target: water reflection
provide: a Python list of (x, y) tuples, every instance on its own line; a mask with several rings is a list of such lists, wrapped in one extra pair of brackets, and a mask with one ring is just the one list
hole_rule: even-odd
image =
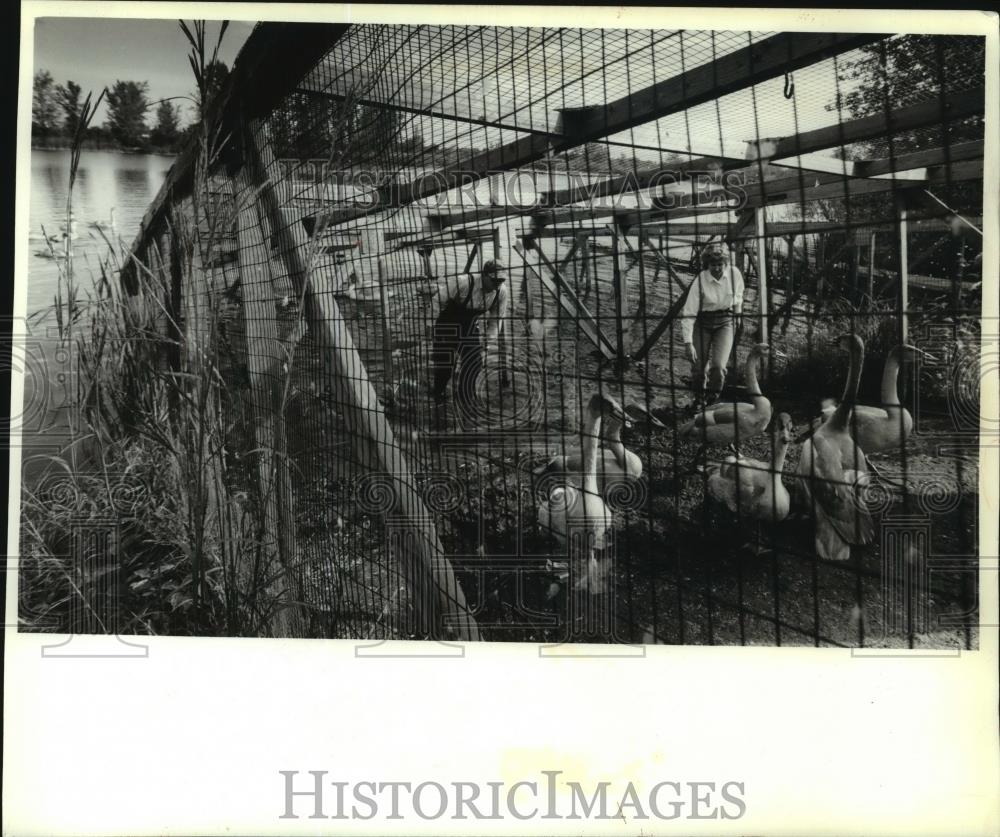
[[(108, 224), (113, 207), (115, 211), (115, 236), (130, 244), (138, 231), (143, 215), (159, 189), (175, 158), (157, 155), (129, 155), (106, 151), (83, 151), (73, 196), (73, 217), (76, 222), (76, 237), (72, 242), (75, 270), (81, 283), (89, 282), (92, 268), (107, 251), (107, 245), (95, 224)], [(27, 314), (32, 314), (50, 306), (56, 291), (58, 267), (53, 260), (34, 255), (48, 249), (41, 235), (43, 225), (47, 235), (59, 237), (64, 226), (69, 173), (69, 151), (33, 150), (31, 156), (29, 243), (27, 251)], [(64, 245), (61, 238), (51, 245), (60, 253)]]

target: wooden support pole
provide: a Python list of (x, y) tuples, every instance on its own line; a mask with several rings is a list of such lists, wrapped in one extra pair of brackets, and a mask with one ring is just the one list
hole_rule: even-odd
[(847, 232), (851, 242), (850, 281), (850, 288), (851, 298), (853, 302), (857, 302), (859, 279), (860, 253), (856, 234), (852, 231)]
[(624, 344), (624, 315), (626, 290), (625, 285), (626, 280), (621, 269), (620, 230), (616, 229), (612, 241), (612, 260), (615, 315), (616, 354), (619, 361), (625, 360)]
[(899, 273), (900, 277), (899, 290), (900, 322), (900, 339), (903, 344), (908, 340), (908, 285), (909, 279), (907, 210), (903, 207), (899, 212), (899, 256), (900, 260)]
[(462, 272), (463, 275), (470, 273), (473, 263), (475, 262), (480, 249), (480, 242), (475, 242), (471, 251), (470, 252)]
[(383, 260), (380, 256), (377, 260), (377, 277), (381, 310), (382, 351), (387, 401), (391, 402), (393, 398), (393, 365), (392, 361), (393, 341), (392, 335), (389, 325), (389, 307)]
[(433, 295), (435, 288), (435, 277), (431, 265), (430, 256), (434, 249), (430, 246), (422, 246), (419, 251), (424, 270), (424, 274), (427, 284), (427, 291), (429, 295)]
[(692, 280), (681, 292), (671, 305), (669, 309), (638, 350), (632, 354), (632, 361), (642, 361), (649, 353), (682, 310), (691, 287), (696, 280)]
[(794, 290), (795, 252), (795, 246), (796, 234), (792, 234), (785, 237), (787, 244), (787, 256), (785, 282), (785, 291), (786, 297), (790, 297)]
[(265, 576), (275, 580), (266, 587), (279, 604), (274, 614), (273, 630), (276, 636), (305, 637), (307, 620), (298, 603), (302, 601), (302, 580), (296, 569), (295, 534), (284, 420), (284, 376), (275, 372), (282, 369), (282, 347), (279, 340), (270, 258), (269, 225), (261, 215), (256, 195), (261, 183), (246, 166), (237, 174), (238, 227), (237, 236), (240, 258), (240, 271), (251, 394), (251, 410), (257, 462), (257, 493), (263, 518), (260, 522), (264, 554), (272, 566), (264, 566)]
[(755, 210), (756, 216), (758, 257), (758, 301), (760, 320), (760, 324), (758, 332), (758, 342), (768, 342), (769, 337), (768, 320), (768, 311), (769, 307), (768, 292), (767, 260), (766, 255), (766, 207), (760, 207)]
[[(501, 382), (504, 387), (509, 386), (509, 377), (510, 371), (513, 367), (513, 341), (509, 335), (509, 324), (512, 319), (518, 301), (516, 289), (508, 274), (507, 288), (508, 294), (508, 310), (506, 319), (500, 323), (497, 350), (502, 363), (501, 376)], [(493, 258), (505, 264), (501, 254), (500, 231), (499, 227), (492, 227), (492, 238)]]
[(615, 348), (602, 332), (598, 323), (565, 281), (556, 268), (540, 249), (535, 249), (541, 260), (551, 273), (551, 279), (529, 264), (523, 246), (515, 244), (513, 249), (522, 259), (527, 270), (531, 270), (544, 287), (577, 324), (579, 328), (601, 354), (609, 360), (615, 358)]
[(872, 231), (870, 239), (869, 266), (867, 277), (867, 288), (866, 292), (869, 300), (869, 305), (873, 301), (874, 295), (874, 282), (876, 266), (877, 242), (877, 231)]
[[(301, 224), (279, 225), (277, 230), (280, 258), (284, 260), (298, 297), (303, 299), (305, 316), (324, 365), (326, 374), (353, 445), (360, 472), (380, 476), (391, 490), (391, 504), (384, 513), (388, 539), (410, 582), (413, 609), (419, 632), (436, 638), (445, 633), (459, 640), (480, 640), (479, 628), (466, 605), (465, 597), (439, 539), (434, 520), (423, 501), (406, 458), (396, 439), (345, 321), (322, 272), (309, 270), (309, 239)], [(287, 184), (281, 179), (269, 180), (265, 175), (277, 166), (262, 123), (252, 123), (248, 165), (265, 181), (260, 196), (269, 216), (280, 223), (280, 207), (290, 201)]]

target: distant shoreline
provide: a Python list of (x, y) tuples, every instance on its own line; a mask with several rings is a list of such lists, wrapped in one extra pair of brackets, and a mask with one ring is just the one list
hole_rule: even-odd
[[(136, 156), (164, 156), (173, 157), (178, 156), (179, 152), (173, 150), (152, 148), (148, 149), (125, 149), (117, 145), (84, 141), (83, 150), (105, 151)], [(42, 142), (32, 140), (31, 150), (62, 151), (69, 151), (71, 146), (69, 139), (63, 141), (59, 140)]]

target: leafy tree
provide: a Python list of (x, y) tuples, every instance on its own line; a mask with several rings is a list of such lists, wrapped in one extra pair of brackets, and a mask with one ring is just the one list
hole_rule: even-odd
[[(985, 38), (974, 36), (950, 36), (919, 34), (888, 39), (861, 48), (859, 59), (841, 63), (838, 82), (851, 88), (839, 100), (852, 117), (863, 117), (942, 97), (946, 101), (957, 93), (984, 86), (985, 80)], [(899, 154), (983, 137), (983, 116), (975, 116), (942, 125), (929, 130), (901, 132), (893, 136), (893, 152)]]
[(67, 134), (72, 136), (76, 132), (80, 117), (81, 102), (80, 104), (81, 87), (70, 79), (65, 86), (57, 84), (56, 91), (56, 98), (64, 116), (64, 129)]
[(209, 105), (222, 88), (228, 78), (230, 72), (226, 64), (216, 58), (205, 65), (204, 75), (199, 89), (194, 92), (194, 96), (199, 117)]
[(145, 116), (149, 106), (147, 95), (149, 85), (145, 82), (125, 81), (117, 80), (112, 88), (107, 92), (108, 110), (108, 118), (106, 124), (112, 136), (122, 145), (126, 147), (140, 146), (144, 142), (147, 130)]
[(33, 83), (32, 120), (32, 133), (42, 135), (46, 135), (52, 132), (58, 127), (59, 103), (57, 99), (56, 86), (50, 73), (46, 70), (42, 70), (35, 74)]
[(154, 145), (172, 148), (176, 146), (181, 137), (180, 124), (180, 110), (168, 100), (163, 100), (158, 105), (156, 111), (156, 122), (150, 133), (150, 140)]
[[(959, 93), (984, 86), (985, 62), (985, 38), (973, 36), (950, 36), (918, 34), (891, 38), (860, 48), (857, 59), (840, 61), (838, 79), (842, 91), (827, 110), (843, 109), (848, 117), (859, 118), (941, 98), (946, 102)], [(895, 132), (889, 140), (882, 138), (843, 149), (843, 157), (850, 159), (881, 158), (984, 138), (983, 116), (974, 116), (916, 130)], [(951, 207), (978, 215), (982, 204), (982, 184), (978, 182), (948, 183), (934, 193)], [(898, 195), (889, 193), (857, 197), (851, 200), (850, 212), (854, 219), (894, 217), (893, 203)], [(828, 217), (844, 218), (847, 209), (839, 202), (825, 206), (822, 214)], [(926, 199), (918, 192), (913, 192), (914, 200)]]

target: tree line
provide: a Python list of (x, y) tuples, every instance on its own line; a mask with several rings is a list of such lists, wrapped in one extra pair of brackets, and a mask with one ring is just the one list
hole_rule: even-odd
[[(107, 106), (107, 116), (103, 126), (92, 125), (86, 129), (84, 142), (85, 146), (135, 151), (176, 153), (182, 148), (198, 120), (182, 128), (182, 110), (180, 104), (169, 99), (151, 100), (147, 81), (116, 80), (112, 86), (105, 88), (104, 96)], [(74, 80), (68, 80), (65, 85), (56, 83), (49, 71), (42, 69), (33, 76), (32, 135), (33, 145), (67, 145), (76, 132), (79, 124), (82, 104), (82, 89)], [(210, 99), (221, 87), (228, 75), (228, 68), (223, 62), (215, 60), (206, 69), (206, 98)], [(196, 91), (190, 96), (197, 114), (202, 112), (201, 95)]]

